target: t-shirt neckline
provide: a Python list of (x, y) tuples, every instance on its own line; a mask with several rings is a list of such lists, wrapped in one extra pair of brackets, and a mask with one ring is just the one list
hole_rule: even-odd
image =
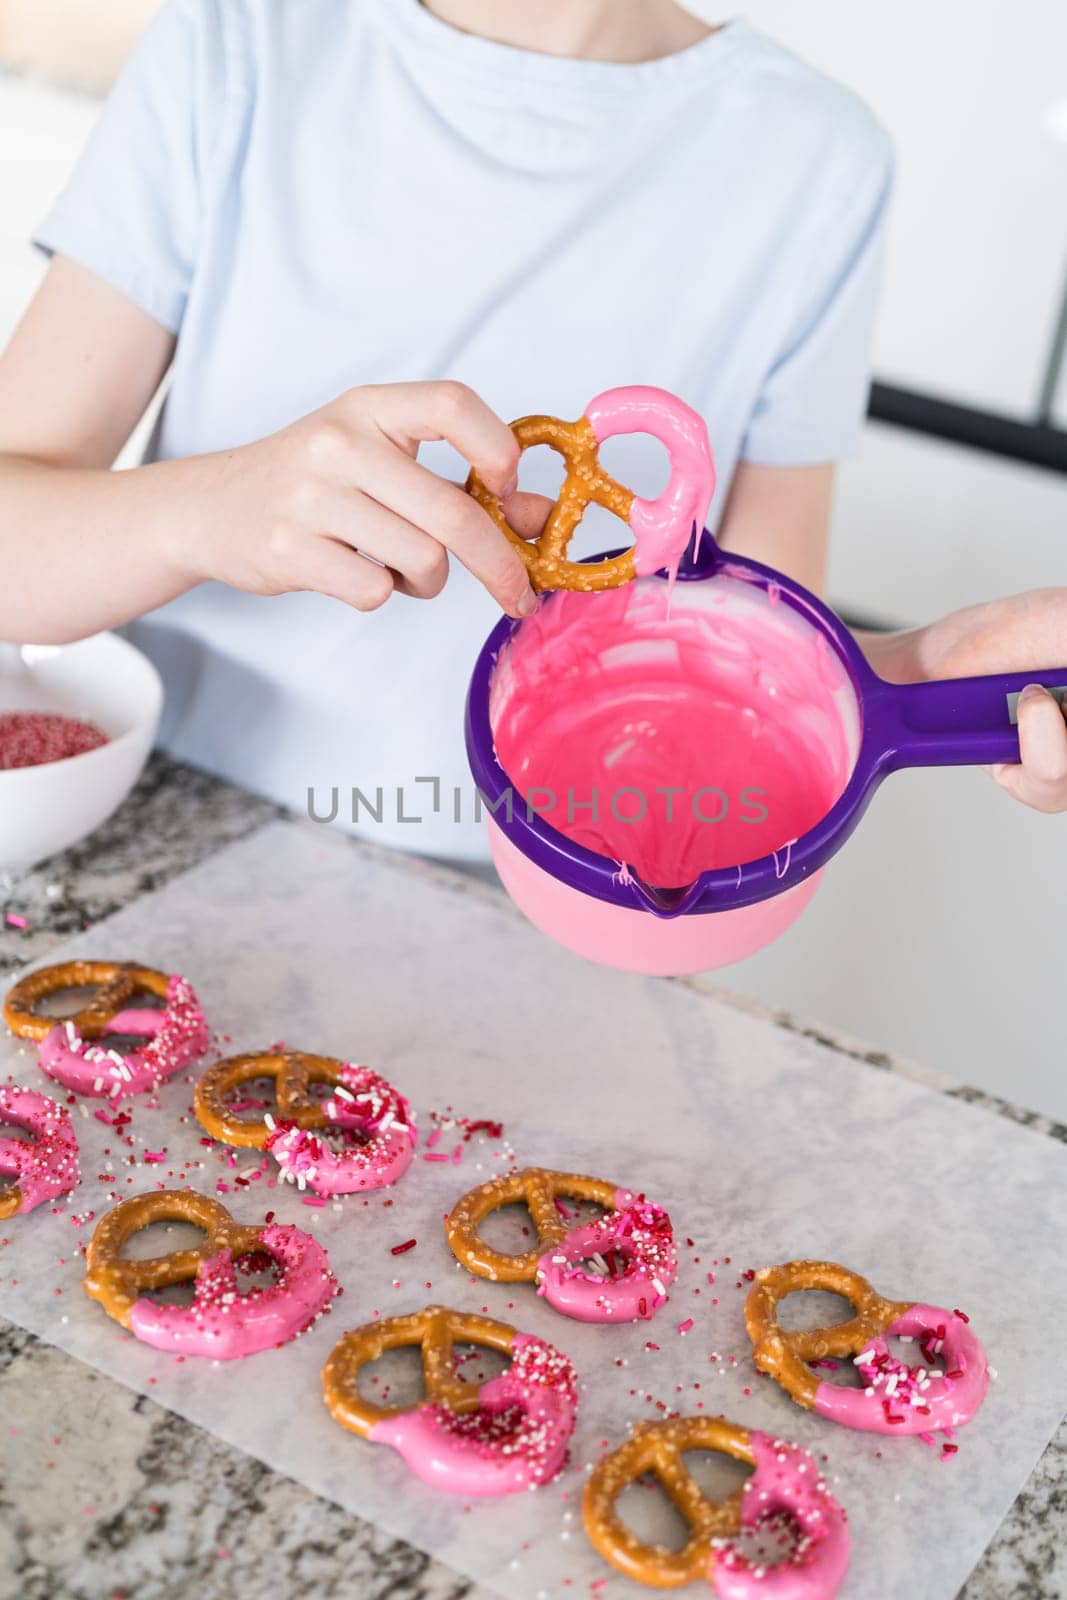
[(431, 53), (439, 63), (442, 74), (456, 72), (504, 87), (536, 86), (560, 93), (626, 95), (638, 90), (677, 86), (723, 68), (747, 30), (741, 18), (728, 20), (702, 40), (670, 55), (639, 63), (615, 63), (540, 54), (466, 33), (437, 17), (418, 0), (372, 0), (387, 31), (419, 50)]

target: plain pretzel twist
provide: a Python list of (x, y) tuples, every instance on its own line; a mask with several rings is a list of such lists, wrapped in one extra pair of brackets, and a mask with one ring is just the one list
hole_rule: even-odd
[(527, 416), (510, 424), (521, 449), (546, 443), (563, 457), (567, 470), (560, 493), (537, 540), (527, 540), (519, 536), (508, 523), (499, 497), (492, 493), (472, 468), (465, 488), (518, 550), (526, 565), (532, 586), (537, 592), (552, 589), (591, 591), (618, 587), (635, 577), (633, 549), (594, 564), (567, 560), (567, 549), (588, 504), (595, 502), (628, 523), (635, 494), (608, 476), (599, 463), (599, 442), (590, 421), (584, 416), (572, 423), (550, 416)]

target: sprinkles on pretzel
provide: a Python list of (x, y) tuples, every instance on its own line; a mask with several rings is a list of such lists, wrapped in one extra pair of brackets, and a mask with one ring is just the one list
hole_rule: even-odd
[[(793, 1444), (721, 1419), (701, 1416), (638, 1424), (627, 1441), (597, 1465), (584, 1488), (582, 1513), (587, 1537), (604, 1559), (632, 1580), (658, 1588), (677, 1588), (703, 1577), (722, 1600), (743, 1600), (764, 1595), (780, 1600), (829, 1600), (838, 1592), (849, 1564), (850, 1538), (845, 1512), (832, 1496), (813, 1457)], [(623, 1491), (644, 1474), (653, 1473), (687, 1525), (689, 1537), (681, 1551), (638, 1540), (618, 1516), (617, 1501)], [(756, 1469), (742, 1487), (720, 1500), (711, 1500), (685, 1467), (685, 1451), (724, 1453)], [(772, 1566), (750, 1559), (736, 1543), (740, 1533), (756, 1534), (783, 1521), (793, 1524), (796, 1537), (785, 1559)]]
[[(494, 1281), (537, 1282), (537, 1293), (562, 1314), (587, 1322), (618, 1322), (650, 1319), (668, 1299), (668, 1291), (677, 1274), (677, 1259), (670, 1218), (662, 1208), (605, 1180), (534, 1167), (486, 1182), (461, 1197), (445, 1220), (446, 1238), (456, 1258), (474, 1274)], [(514, 1203), (526, 1203), (537, 1234), (537, 1246), (522, 1254), (511, 1254), (490, 1248), (480, 1236), (479, 1227), (492, 1212)], [(605, 1214), (584, 1226), (571, 1227), (559, 1203), (563, 1197), (603, 1206)], [(584, 1264), (591, 1260), (600, 1269), (589, 1273)]]
[[(241, 1226), (220, 1202), (191, 1190), (159, 1190), (122, 1201), (98, 1223), (87, 1250), (84, 1289), (105, 1311), (142, 1341), (158, 1349), (222, 1360), (239, 1358), (283, 1344), (307, 1329), (325, 1312), (338, 1289), (325, 1252), (309, 1234), (291, 1225)], [(123, 1247), (132, 1236), (155, 1222), (188, 1222), (206, 1231), (204, 1244), (147, 1259), (123, 1258)], [(238, 1289), (237, 1267), (258, 1265), (266, 1256), (280, 1272), (271, 1286)], [(187, 1282), (195, 1284), (191, 1306), (158, 1303), (147, 1293)]]
[[(89, 1096), (106, 1096), (116, 1101), (129, 1095), (150, 1091), (205, 1053), (209, 1043), (207, 1027), (195, 993), (186, 979), (135, 963), (92, 960), (75, 960), (40, 968), (20, 979), (9, 992), (4, 1003), (4, 1018), (13, 1034), (39, 1042), (38, 1062), (44, 1072), (70, 1090)], [(40, 1012), (42, 1001), (79, 988), (92, 990), (89, 1000), (65, 1018)], [(146, 1043), (124, 1054), (107, 1044), (107, 1038), (121, 1035), (144, 1037)], [(163, 1002), (162, 1007), (138, 1006), (136, 1000), (149, 995)]]
[[(695, 411), (669, 392), (649, 386), (628, 386), (607, 391), (592, 400), (579, 420), (570, 423), (551, 416), (527, 416), (510, 424), (521, 449), (546, 443), (563, 457), (567, 467), (564, 482), (543, 530), (536, 540), (524, 540), (508, 523), (501, 502), (472, 469), (465, 487), (522, 555), (534, 590), (567, 589), (585, 591), (609, 589), (666, 567), (673, 576), (688, 542), (703, 530), (715, 485), (715, 471), (705, 422)], [(666, 489), (653, 501), (643, 500), (609, 476), (599, 464), (599, 445), (611, 436), (640, 432), (651, 434), (667, 446), (672, 470)], [(634, 547), (619, 555), (593, 563), (570, 561), (566, 553), (588, 504), (597, 503), (627, 523), (635, 535)]]
[(32, 1136), (29, 1141), (0, 1135), (0, 1174), (14, 1178), (14, 1183), (0, 1191), (0, 1220), (25, 1213), (47, 1200), (58, 1198), (75, 1187), (79, 1179), (78, 1146), (71, 1118), (66, 1109), (50, 1099), (30, 1089), (9, 1086), (0, 1088), (0, 1124), (21, 1128)]
[[(325, 1402), (336, 1422), (365, 1439), (395, 1448), (415, 1475), (433, 1487), (467, 1496), (499, 1496), (534, 1488), (554, 1477), (563, 1464), (574, 1427), (577, 1404), (577, 1378), (570, 1361), (552, 1345), (485, 1316), (430, 1305), (418, 1313), (379, 1320), (343, 1335), (321, 1372)], [(389, 1350), (418, 1346), (422, 1358), (425, 1398), (410, 1408), (373, 1404), (359, 1393), (358, 1380), (361, 1369)], [(489, 1349), (511, 1357), (510, 1367), (482, 1385), (464, 1379), (457, 1371), (453, 1349), (458, 1342)]]
[[(205, 1071), (195, 1087), (194, 1108), (200, 1124), (215, 1138), (233, 1147), (266, 1150), (276, 1159), (282, 1178), (326, 1196), (376, 1189), (395, 1182), (411, 1164), (418, 1134), (406, 1098), (368, 1067), (295, 1051), (241, 1055), (221, 1060)], [(258, 1120), (239, 1116), (229, 1099), (236, 1089), (260, 1079), (274, 1080), (278, 1116), (268, 1113)], [(313, 1084), (328, 1084), (333, 1090), (329, 1098), (317, 1098), (311, 1092)], [(337, 1150), (327, 1141), (330, 1134), (346, 1142)]]
[[(746, 1302), (745, 1320), (757, 1367), (775, 1379), (799, 1405), (848, 1427), (885, 1434), (920, 1434), (961, 1425), (973, 1418), (985, 1396), (990, 1376), (985, 1353), (963, 1313), (922, 1303), (887, 1301), (861, 1275), (833, 1262), (799, 1260), (759, 1270)], [(855, 1315), (844, 1323), (808, 1330), (782, 1330), (777, 1319), (777, 1305), (787, 1294), (808, 1289), (833, 1293), (850, 1302)], [(829, 1358), (844, 1359), (851, 1357), (864, 1380), (864, 1389), (847, 1388), (818, 1379), (810, 1365)], [(913, 1367), (889, 1352), (888, 1339), (917, 1343), (923, 1362)], [(944, 1370), (929, 1370), (938, 1359)]]

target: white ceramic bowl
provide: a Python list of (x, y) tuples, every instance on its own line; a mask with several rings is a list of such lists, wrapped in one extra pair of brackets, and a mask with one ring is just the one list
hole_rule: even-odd
[(37, 766), (0, 771), (0, 871), (11, 872), (26, 868), (88, 836), (116, 809), (136, 782), (153, 744), (163, 703), (162, 682), (153, 664), (129, 642), (112, 633), (105, 633), (65, 646), (0, 646), (0, 712), (23, 711), (57, 712), (90, 720), (108, 736), (108, 744), (64, 760)]

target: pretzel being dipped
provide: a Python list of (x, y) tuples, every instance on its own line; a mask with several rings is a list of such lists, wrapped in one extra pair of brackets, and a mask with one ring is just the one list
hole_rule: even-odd
[[(638, 1424), (627, 1441), (595, 1467), (583, 1494), (583, 1525), (592, 1544), (609, 1563), (633, 1580), (657, 1588), (678, 1588), (704, 1576), (720, 1600), (830, 1600), (838, 1591), (848, 1567), (850, 1538), (844, 1511), (832, 1497), (814, 1459), (799, 1447), (720, 1419), (702, 1416)], [(620, 1520), (616, 1502), (623, 1491), (645, 1473), (653, 1473), (687, 1525), (689, 1537), (681, 1551), (642, 1542)], [(685, 1451), (720, 1452), (756, 1468), (741, 1488), (719, 1501), (709, 1499), (685, 1466)], [(785, 1558), (773, 1566), (749, 1559), (736, 1545), (738, 1534), (757, 1532), (781, 1519), (792, 1524), (797, 1537)]]
[[(559, 496), (538, 539), (527, 541), (509, 526), (501, 503), (472, 469), (465, 487), (522, 554), (534, 590), (563, 589), (591, 591), (617, 587), (637, 576), (647, 576), (665, 567), (674, 573), (689, 540), (703, 530), (715, 485), (715, 473), (706, 426), (697, 413), (668, 391), (647, 386), (630, 386), (607, 391), (593, 400), (575, 423), (548, 416), (527, 416), (510, 424), (522, 449), (545, 443), (563, 456), (567, 471)], [(599, 464), (599, 445), (610, 436), (640, 432), (652, 434), (668, 448), (672, 470), (666, 490), (652, 502), (641, 499), (610, 477)], [(597, 503), (628, 524), (636, 537), (633, 549), (593, 564), (568, 560), (567, 548), (589, 503)]]
[[(988, 1387), (989, 1373), (985, 1353), (963, 1313), (921, 1303), (887, 1301), (863, 1277), (836, 1263), (802, 1260), (760, 1269), (746, 1301), (745, 1320), (757, 1367), (775, 1379), (800, 1406), (853, 1428), (887, 1434), (916, 1434), (966, 1424), (980, 1407)], [(808, 1330), (782, 1330), (777, 1321), (777, 1305), (787, 1294), (808, 1289), (833, 1293), (850, 1302), (855, 1315), (844, 1323)], [(820, 1361), (852, 1358), (866, 1384), (862, 1391), (819, 1380), (809, 1364)], [(891, 1338), (917, 1342), (925, 1364), (912, 1367), (890, 1354), (887, 1341)], [(931, 1362), (940, 1358), (944, 1371), (928, 1370)]]
[(0, 1173), (14, 1178), (16, 1182), (0, 1192), (0, 1220), (29, 1211), (46, 1200), (52, 1200), (72, 1190), (79, 1180), (78, 1145), (71, 1118), (67, 1110), (50, 1099), (30, 1089), (0, 1086), (0, 1123), (23, 1129), (32, 1136), (29, 1141), (0, 1135)]
[[(34, 970), (15, 984), (6, 997), (3, 1016), (13, 1034), (39, 1042), (39, 1064), (46, 1073), (72, 1091), (87, 1095), (105, 1095), (114, 1100), (153, 1089), (166, 1079), (185, 1068), (207, 1051), (209, 1039), (204, 1017), (192, 987), (184, 978), (134, 963), (91, 960), (74, 960)], [(40, 1012), (41, 1002), (66, 991), (91, 989), (90, 999), (71, 1014), (61, 1018)], [(142, 1036), (147, 1043), (124, 1054), (108, 1046), (107, 1038), (120, 1035)], [(165, 1002), (161, 1008), (136, 1005), (137, 998), (151, 996)]]
[[(85, 1292), (140, 1340), (159, 1349), (219, 1359), (235, 1359), (283, 1344), (307, 1329), (327, 1308), (338, 1289), (324, 1250), (309, 1235), (291, 1225), (241, 1226), (216, 1200), (188, 1189), (156, 1191), (127, 1199), (105, 1215), (96, 1228), (86, 1254)], [(192, 1223), (207, 1234), (204, 1244), (148, 1259), (123, 1258), (123, 1246), (138, 1231), (160, 1221)], [(278, 1280), (266, 1288), (238, 1289), (236, 1268), (267, 1256), (279, 1270)], [(146, 1293), (190, 1281), (196, 1285), (191, 1306), (159, 1304)]]
[[(448, 1243), (459, 1261), (476, 1275), (497, 1281), (538, 1283), (538, 1293), (563, 1314), (588, 1322), (632, 1321), (651, 1318), (667, 1299), (667, 1291), (677, 1275), (677, 1258), (669, 1214), (643, 1197), (596, 1178), (532, 1168), (487, 1182), (462, 1196), (444, 1222)], [(537, 1234), (537, 1246), (522, 1254), (508, 1254), (490, 1248), (479, 1235), (479, 1227), (492, 1212), (513, 1203), (526, 1203)], [(606, 1212), (588, 1225), (572, 1227), (559, 1203), (563, 1197), (597, 1204)], [(588, 1272), (583, 1264), (590, 1259), (601, 1261), (604, 1271)]]
[[(553, 1478), (562, 1465), (574, 1427), (577, 1404), (577, 1379), (570, 1361), (553, 1346), (488, 1317), (430, 1305), (420, 1312), (376, 1321), (346, 1334), (331, 1353), (322, 1372), (324, 1400), (333, 1417), (345, 1428), (372, 1442), (388, 1444), (398, 1451), (414, 1474), (432, 1486), (467, 1496), (499, 1496), (533, 1488)], [(426, 1397), (410, 1409), (371, 1403), (358, 1392), (359, 1371), (387, 1351), (405, 1347), (420, 1348)], [(487, 1348), (511, 1356), (511, 1365), (500, 1375), (480, 1385), (466, 1380), (455, 1370), (454, 1347), (459, 1343)]]
[[(240, 1055), (217, 1062), (202, 1075), (195, 1088), (194, 1107), (199, 1123), (215, 1138), (233, 1147), (263, 1149), (274, 1157), (284, 1178), (325, 1196), (375, 1189), (395, 1182), (412, 1162), (417, 1135), (408, 1100), (370, 1068), (300, 1051)], [(235, 1090), (258, 1079), (273, 1079), (278, 1113), (251, 1120), (239, 1116), (229, 1100)], [(311, 1091), (314, 1084), (329, 1084), (334, 1092), (327, 1098), (316, 1098)], [(330, 1147), (326, 1134), (347, 1140), (341, 1150)]]

